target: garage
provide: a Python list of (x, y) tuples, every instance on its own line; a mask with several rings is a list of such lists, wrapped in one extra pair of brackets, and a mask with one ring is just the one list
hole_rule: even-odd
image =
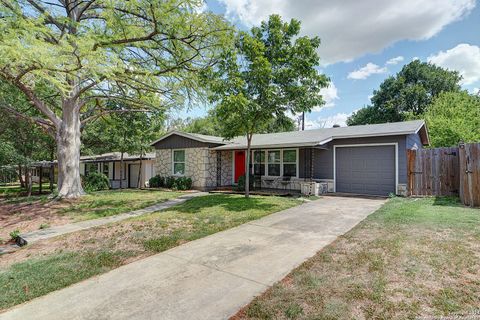
[(336, 145), (334, 153), (335, 155), (335, 178), (336, 192), (386, 196), (396, 191), (396, 145), (357, 146), (342, 146)]

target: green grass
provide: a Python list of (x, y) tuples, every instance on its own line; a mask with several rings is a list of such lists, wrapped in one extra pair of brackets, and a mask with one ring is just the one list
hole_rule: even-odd
[[(0, 185), (0, 197), (5, 196), (16, 196), (20, 194), (25, 193), (27, 192), (25, 188), (21, 188), (19, 184), (7, 184), (5, 185)], [(42, 192), (48, 192), (50, 189), (50, 184), (48, 183), (42, 183)], [(33, 194), (38, 193), (39, 189), (39, 184), (33, 184), (32, 188), (32, 192)], [(53, 186), (56, 187), (56, 185)]]
[(255, 300), (239, 314), (240, 318), (257, 319), (411, 319), (421, 316), (439, 317), (455, 314), (467, 314), (480, 309), (480, 209), (464, 208), (456, 198), (428, 198), (420, 199), (394, 198), (348, 233), (338, 239)]
[(72, 203), (69, 207), (59, 210), (59, 214), (63, 214), (73, 216), (78, 220), (86, 220), (115, 215), (121, 213), (139, 209), (178, 197), (184, 193), (165, 190), (144, 190), (126, 189), (124, 190), (113, 190), (93, 192), (81, 198), (78, 202)]
[(36, 259), (13, 265), (8, 271), (0, 272), (0, 308), (5, 307), (24, 302), (58, 289), (65, 287), (89, 277), (99, 274), (117, 267), (121, 264), (121, 258), (128, 255), (122, 252), (89, 252), (79, 253), (72, 252), (68, 253), (61, 253), (50, 256), (46, 258)]
[[(24, 249), (33, 252), (32, 257), (0, 270), (0, 310), (26, 301), (115, 268), (133, 259), (146, 256), (169, 249), (182, 243), (206, 236), (299, 204), (301, 201), (289, 198), (252, 196), (249, 200), (239, 195), (208, 195), (195, 198), (167, 210), (134, 218), (105, 226), (86, 230), (50, 240), (48, 247), (59, 247), (59, 252), (41, 253), (34, 254), (34, 247)], [(65, 249), (65, 245), (75, 242), (74, 249), (69, 248)], [(289, 311), (294, 315), (296, 309)]]

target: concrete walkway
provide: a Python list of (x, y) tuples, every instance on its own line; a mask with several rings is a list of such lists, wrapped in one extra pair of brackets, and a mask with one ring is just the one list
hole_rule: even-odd
[(322, 197), (321, 199), (270, 215), (261, 219), (188, 243), (71, 286), (12, 309), (0, 315), (0, 319), (148, 319), (227, 319), (258, 295), (285, 276), (293, 269), (342, 234), (348, 231), (372, 212), (379, 208), (386, 200), (336, 197)]
[(38, 230), (20, 235), (21, 238), (29, 244), (42, 240), (86, 229), (124, 220), (129, 218), (166, 209), (184, 202), (194, 197), (202, 196), (209, 194), (204, 192), (193, 192), (164, 202), (158, 203), (158, 204), (141, 209), (111, 216), (74, 223), (51, 227), (49, 228)]

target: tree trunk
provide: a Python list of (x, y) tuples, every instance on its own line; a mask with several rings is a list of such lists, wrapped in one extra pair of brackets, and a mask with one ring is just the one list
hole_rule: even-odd
[(247, 145), (246, 164), (245, 183), (245, 197), (248, 198), (249, 198), (249, 194), (250, 190), (249, 186), (250, 182), (250, 156), (251, 150), (250, 152), (251, 145), (251, 141), (252, 135), (248, 135), (247, 133)]
[(75, 104), (69, 101), (65, 101), (63, 107), (63, 114), (61, 123), (57, 128), (56, 137), (58, 165), (58, 198), (77, 198), (85, 194), (81, 184), (80, 171), (80, 122), (79, 111)]
[(30, 170), (30, 168), (26, 167), (25, 168), (25, 182), (27, 190), (27, 197), (30, 197), (32, 192), (32, 178)]
[(124, 152), (122, 150), (121, 154), (120, 165), (120, 172), (121, 170), (120, 179), (120, 189), (123, 189), (124, 171), (124, 167), (123, 169), (124, 163), (124, 159), (123, 161), (124, 156)]
[(25, 184), (22, 173), (22, 167), (19, 163), (18, 168), (18, 172), (20, 184), (21, 188), (25, 188)]

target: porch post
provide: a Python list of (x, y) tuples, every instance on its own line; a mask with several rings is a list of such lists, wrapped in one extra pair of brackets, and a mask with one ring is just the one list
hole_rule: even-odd
[(314, 162), (314, 149), (312, 148), (310, 148), (310, 179), (312, 182), (313, 178)]
[(43, 168), (43, 164), (42, 164), (39, 169), (39, 193), (41, 196), (42, 192), (42, 184)]

